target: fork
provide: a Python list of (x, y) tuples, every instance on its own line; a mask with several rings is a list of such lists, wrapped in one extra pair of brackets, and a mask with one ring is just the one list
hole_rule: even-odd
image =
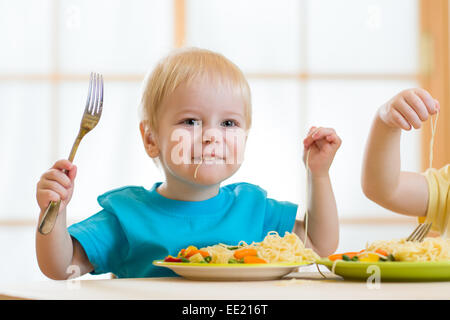
[[(72, 163), (79, 145), (83, 137), (96, 126), (99, 121), (102, 112), (103, 100), (103, 78), (101, 74), (91, 72), (90, 77), (88, 93), (86, 104), (81, 122), (79, 131), (71, 150), (68, 160)], [(44, 214), (39, 224), (38, 230), (41, 234), (45, 235), (51, 232), (53, 228), (59, 211), (61, 200), (57, 201), (51, 201)], [(63, 169), (64, 174), (68, 172)]]
[(423, 224), (419, 224), (416, 228), (409, 236), (406, 240), (407, 241), (415, 241), (422, 242), (430, 230), (432, 223), (421, 223)]

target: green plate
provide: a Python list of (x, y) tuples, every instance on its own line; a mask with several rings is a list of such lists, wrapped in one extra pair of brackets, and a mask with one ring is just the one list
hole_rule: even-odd
[[(352, 280), (364, 280), (364, 281), (376, 279), (383, 281), (450, 281), (450, 261), (436, 262), (362, 262), (344, 261), (340, 260), (336, 264), (334, 271), (335, 274), (341, 276), (345, 279)], [(325, 265), (331, 271), (334, 262), (327, 259), (321, 259), (315, 263)]]

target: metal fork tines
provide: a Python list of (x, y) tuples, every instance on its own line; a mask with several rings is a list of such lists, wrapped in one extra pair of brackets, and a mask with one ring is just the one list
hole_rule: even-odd
[(406, 240), (407, 241), (415, 241), (422, 242), (430, 230), (431, 228), (432, 223), (422, 223), (424, 224), (419, 224), (416, 228)]
[[(68, 161), (73, 162), (78, 146), (85, 134), (92, 130), (98, 123), (102, 113), (103, 101), (103, 78), (101, 74), (95, 73), (91, 73), (90, 77), (88, 93), (86, 104), (81, 122), (79, 131), (71, 150)], [(38, 231), (44, 235), (50, 233), (56, 221), (60, 206), (61, 201), (51, 201), (44, 214), (39, 224)]]
[(99, 121), (100, 117), (102, 113), (103, 101), (103, 78), (101, 74), (91, 73), (88, 92), (88, 95), (78, 135), (74, 143), (68, 159), (72, 162), (79, 144), (84, 135), (90, 131), (96, 126)]

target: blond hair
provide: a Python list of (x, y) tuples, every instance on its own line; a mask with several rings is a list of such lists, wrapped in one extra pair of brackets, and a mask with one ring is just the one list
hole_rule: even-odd
[(182, 83), (189, 84), (190, 81), (199, 78), (204, 78), (216, 85), (224, 85), (232, 89), (233, 93), (242, 97), (244, 104), (244, 111), (247, 129), (251, 128), (251, 97), (249, 85), (242, 71), (233, 63), (221, 54), (213, 52), (209, 50), (196, 48), (184, 48), (177, 49), (161, 60), (156, 66), (146, 77), (144, 81), (143, 92), (141, 100), (141, 117), (144, 121), (147, 129), (157, 132), (158, 128), (158, 117), (161, 107), (162, 101), (173, 92)]

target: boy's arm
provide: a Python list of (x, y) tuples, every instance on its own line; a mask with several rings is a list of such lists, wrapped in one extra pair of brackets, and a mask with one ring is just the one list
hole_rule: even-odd
[(362, 178), (361, 182), (363, 191), (368, 198), (382, 206), (392, 211), (412, 216), (423, 216), (426, 214), (428, 202), (428, 185), (425, 177), (418, 173), (401, 171), (400, 146), (401, 129), (388, 126), (381, 118), (378, 112), (373, 122), (366, 147), (362, 169)]
[[(36, 231), (36, 250), (38, 263), (41, 270), (47, 277), (56, 280), (61, 280), (68, 279), (75, 269), (76, 276), (80, 276), (93, 270), (94, 269), (87, 257), (84, 250), (77, 240), (71, 237), (67, 230), (66, 221), (66, 211), (65, 209), (59, 213), (53, 230), (48, 235), (43, 235)], [(77, 269), (68, 268), (74, 265)]]
[(308, 214), (307, 221), (296, 220), (295, 224), (294, 231), (299, 236), (302, 241), (305, 241), (305, 224), (308, 223), (306, 246), (312, 248), (319, 256), (324, 257), (328, 256), (336, 251), (339, 239), (339, 224), (336, 203), (330, 179), (328, 175), (321, 177), (311, 177), (309, 181), (310, 191)]
[(308, 216), (306, 221), (296, 221), (294, 231), (300, 238), (303, 242), (305, 239), (305, 232), (307, 228), (307, 241), (306, 246), (311, 248), (319, 255), (323, 257), (330, 255), (337, 249), (339, 238), (339, 224), (336, 203), (329, 175), (329, 169), (336, 153), (342, 142), (333, 129), (329, 128), (320, 128), (312, 127), (304, 141), (304, 161), (308, 171)]
[[(36, 197), (41, 210), (39, 220), (40, 221), (50, 201), (57, 201), (61, 200), (60, 212), (59, 212), (53, 229), (48, 235), (43, 235), (36, 229), (36, 253), (39, 267), (44, 274), (51, 279), (60, 280), (66, 279), (72, 275), (70, 272), (76, 271), (78, 276), (94, 270), (82, 247), (77, 240), (73, 239), (67, 231), (66, 218), (66, 206), (70, 201), (73, 191), (76, 172), (76, 166), (72, 165), (68, 160), (58, 160), (54, 166), (44, 173), (37, 185)], [(78, 266), (79, 269), (68, 268), (71, 266)], [(64, 168), (68, 173), (67, 175), (63, 172)]]

